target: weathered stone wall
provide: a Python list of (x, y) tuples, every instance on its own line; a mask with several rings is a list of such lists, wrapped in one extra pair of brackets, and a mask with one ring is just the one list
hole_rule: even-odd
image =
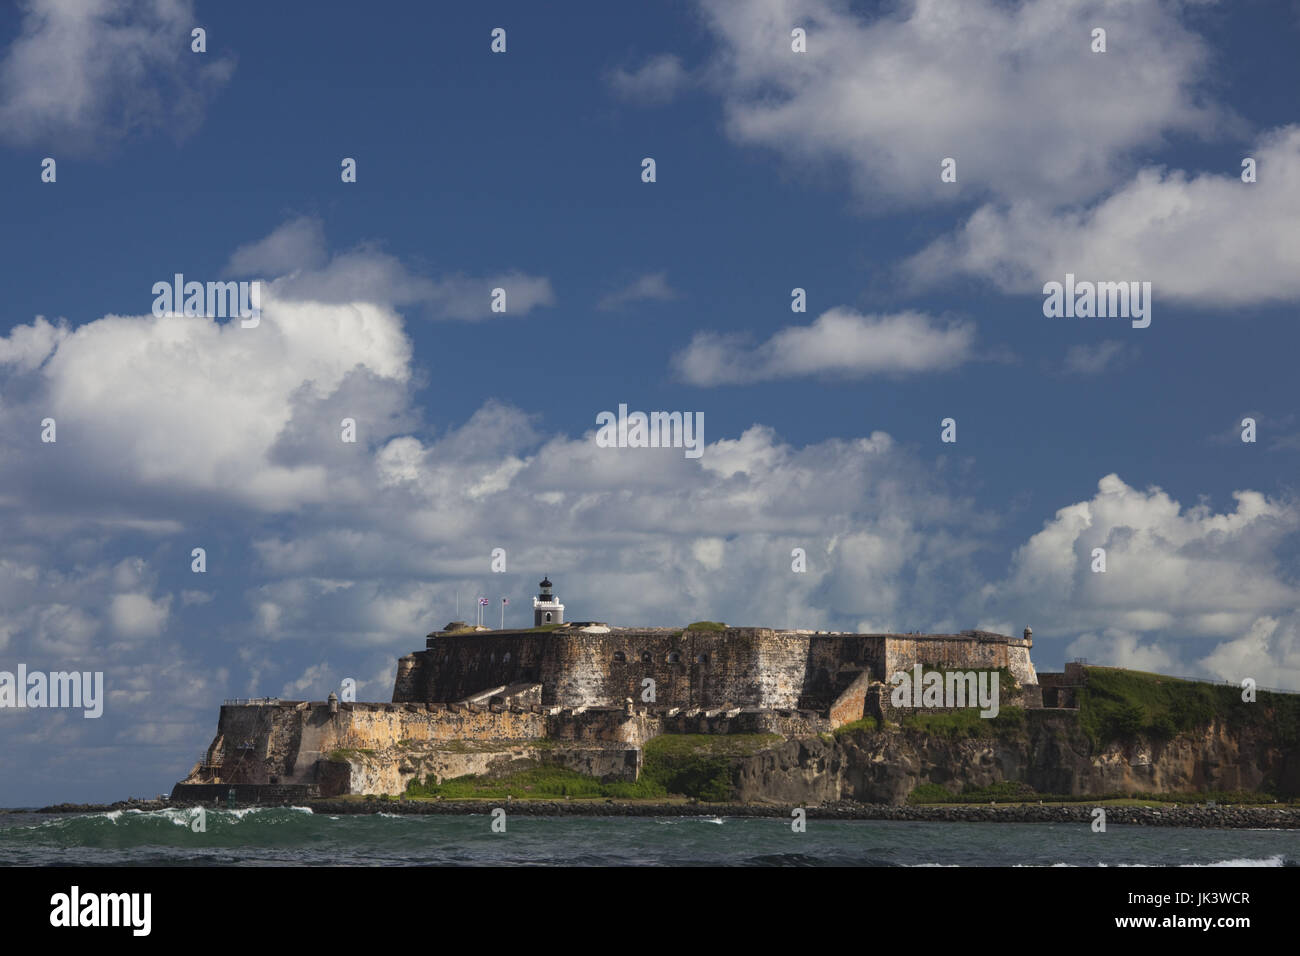
[(444, 778), (545, 762), (621, 779), (631, 765), (634, 780), (639, 758), (626, 755), (660, 732), (658, 720), (645, 713), (626, 715), (621, 708), (574, 710), (445, 704), (342, 703), (335, 714), (326, 702), (283, 702), (272, 704), (222, 706), (217, 735), (205, 756), (184, 784), (291, 784), (320, 786), (322, 793), (398, 793), (413, 776)]
[(430, 638), (429, 648), (400, 659), (393, 702), (457, 701), (488, 688), (519, 683), (540, 683), (546, 654), (551, 647), (550, 634), (543, 632), (474, 632)]
[(830, 723), (833, 728), (862, 719), (866, 714), (866, 703), (867, 693), (871, 683), (871, 673), (863, 669), (829, 708)]
[(1078, 692), (1086, 683), (1086, 672), (1082, 665), (1075, 663), (1067, 663), (1064, 672), (1044, 672), (1039, 675), (1042, 705), (1049, 708), (1075, 708), (1079, 706)]
[[(400, 659), (393, 701), (459, 701), (493, 687), (521, 682), (540, 682), (543, 705), (567, 707), (621, 706), (628, 697), (636, 703), (686, 707), (744, 706), (776, 709), (798, 707), (808, 664), (808, 635), (777, 632), (761, 628), (731, 628), (721, 631), (616, 628), (600, 634), (575, 629), (546, 632), (483, 632), (432, 637), (429, 649)], [(654, 681), (655, 700), (643, 700), (646, 678)]]
[(975, 631), (960, 635), (891, 635), (884, 639), (884, 669), (878, 678), (887, 682), (897, 671), (910, 671), (917, 663), (947, 669), (969, 669), (973, 670), (1007, 668), (1021, 686), (1039, 683), (1030, 656), (1029, 641)]
[(208, 752), (206, 772), (202, 767), (190, 782), (289, 783), (314, 782), (315, 763), (337, 751), (386, 750), (399, 745), (418, 746), (425, 743), (469, 740), (492, 741), (533, 740), (546, 736), (547, 715), (530, 710), (501, 710), (461, 707), (452, 709), (435, 705), (342, 703), (334, 714), (325, 702), (286, 702), (268, 705), (223, 705), (217, 735)]
[[(567, 707), (620, 707), (630, 697), (635, 703), (688, 708), (744, 707), (827, 710), (865, 669), (877, 681), (919, 662), (949, 668), (994, 669), (1005, 666), (1022, 685), (1037, 684), (1027, 641), (977, 631), (956, 635), (895, 635), (819, 634), (758, 628), (728, 628), (723, 631), (613, 628), (599, 633), (567, 628), (548, 632), (482, 632), (432, 637), (430, 649), (401, 659), (394, 694), (394, 701), (456, 701), (495, 687), (523, 682), (540, 682), (543, 705)], [(646, 678), (654, 681), (655, 700), (643, 699)]]
[(869, 671), (873, 679), (881, 681), (885, 668), (884, 635), (840, 634), (814, 634), (807, 637), (808, 652), (801, 707), (825, 711), (858, 675), (864, 669)]
[(592, 708), (577, 712), (567, 708), (557, 710), (548, 716), (546, 725), (548, 738), (559, 740), (585, 742), (597, 741), (638, 747), (658, 732), (651, 718), (644, 714), (626, 715), (622, 708)]
[(744, 734), (771, 733), (789, 737), (808, 736), (827, 732), (832, 729), (829, 720), (814, 713), (805, 711), (767, 711), (753, 710), (707, 711), (693, 710), (658, 717), (657, 734)]
[[(725, 631), (677, 631), (666, 629), (613, 629), (607, 634), (553, 632), (543, 668), (544, 702), (567, 706), (619, 706), (629, 697), (635, 703), (688, 708), (734, 706), (777, 708), (795, 706), (801, 689), (807, 650), (806, 640), (759, 628), (730, 628)], [(654, 701), (644, 700), (646, 678), (654, 681)]]

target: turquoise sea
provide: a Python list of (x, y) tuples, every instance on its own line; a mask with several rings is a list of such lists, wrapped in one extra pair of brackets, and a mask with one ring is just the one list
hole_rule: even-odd
[(793, 833), (789, 822), (778, 818), (676, 817), (506, 817), (504, 833), (493, 832), (491, 815), (321, 815), (304, 808), (207, 809), (202, 832), (194, 832), (195, 810), (176, 809), (60, 815), (17, 813), (0, 814), (0, 866), (247, 865), (385, 866), (390, 865), (600, 866), (605, 865), (684, 866), (732, 865), (745, 866), (1300, 866), (1300, 830), (1230, 830), (1111, 825), (1105, 833), (1094, 833), (1087, 825), (808, 820), (806, 832)]

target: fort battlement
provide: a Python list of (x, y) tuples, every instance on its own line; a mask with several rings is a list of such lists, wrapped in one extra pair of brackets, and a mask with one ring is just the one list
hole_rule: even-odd
[(655, 704), (688, 708), (829, 709), (842, 692), (864, 672), (878, 682), (918, 664), (949, 669), (1007, 669), (1021, 686), (1038, 685), (1030, 654), (1032, 640), (979, 631), (937, 635), (829, 633), (750, 627), (711, 629), (631, 628), (573, 625), (554, 629), (481, 632), (439, 632), (429, 636), (426, 650), (400, 658), (393, 696), (395, 703), (462, 700), (486, 687), (526, 683), (541, 684), (541, 703), (566, 707), (619, 706), (628, 698), (641, 702), (651, 679)]
[[(563, 622), (563, 606), (544, 580), (532, 630), (490, 630), (457, 622), (429, 635), (424, 649), (399, 659), (391, 702), (236, 700), (222, 706), (216, 738), (175, 792), (207, 798), (213, 785), (310, 788), (323, 794), (401, 792), (410, 780), (478, 774), (547, 762), (605, 778), (637, 779), (644, 743), (661, 734), (776, 734), (787, 738), (814, 737), (867, 716), (889, 717), (887, 683), (894, 674), (914, 669), (1001, 671), (1011, 676), (1021, 706), (1041, 706), (1042, 693), (1031, 658), (1032, 632), (1018, 638), (977, 630), (951, 634), (851, 633), (702, 624), (683, 627), (620, 628), (597, 622)], [(1073, 674), (1051, 684), (1052, 703), (1072, 700)]]

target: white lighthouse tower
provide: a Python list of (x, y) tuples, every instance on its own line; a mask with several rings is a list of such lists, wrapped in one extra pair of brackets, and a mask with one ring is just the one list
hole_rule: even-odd
[(552, 583), (547, 576), (540, 583), (541, 592), (533, 599), (534, 615), (534, 627), (540, 627), (546, 625), (563, 623), (564, 606), (552, 593)]

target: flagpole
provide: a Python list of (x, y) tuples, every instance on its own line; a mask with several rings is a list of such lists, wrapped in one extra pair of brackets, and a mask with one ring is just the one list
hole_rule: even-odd
[(504, 614), (505, 600), (503, 597), (501, 607), (501, 625), (500, 629), (504, 630)]

